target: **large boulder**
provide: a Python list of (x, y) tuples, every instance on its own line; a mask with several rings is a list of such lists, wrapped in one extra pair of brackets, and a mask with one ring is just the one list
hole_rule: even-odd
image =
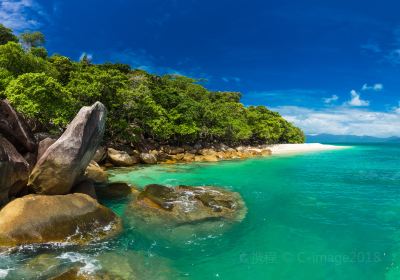
[(0, 135), (0, 206), (8, 202), (9, 197), (15, 195), (25, 187), (28, 179), (29, 173), (29, 165), (26, 161), (18, 152), (15, 148), (10, 142)]
[(35, 152), (37, 146), (36, 141), (31, 131), (28, 127), (24, 119), (20, 117), (17, 113), (6, 100), (0, 100), (0, 132), (16, 147), (18, 151), (23, 152)]
[(87, 107), (83, 107), (58, 140), (47, 149), (34, 168), (30, 176), (28, 185), (37, 193), (52, 195), (69, 193), (72, 187), (84, 172), (94, 155), (99, 145), (104, 133), (106, 117), (106, 107), (101, 103), (97, 101), (94, 105)]
[(111, 237), (120, 232), (121, 228), (121, 220), (109, 209), (101, 205), (95, 200), (87, 195), (75, 193), (77, 194), (48, 196), (44, 195), (28, 195), (14, 200), (5, 206), (0, 212), (0, 247), (12, 247), (27, 244), (58, 242), (66, 242), (74, 244), (85, 244), (95, 240), (100, 240)]
[(219, 188), (213, 187), (193, 187), (187, 186), (169, 187), (153, 184), (145, 187), (143, 191), (136, 196), (128, 207), (126, 215), (129, 223), (139, 231), (150, 238), (155, 238), (163, 240), (178, 241), (186, 241), (194, 236), (206, 236), (214, 234), (218, 234), (227, 229), (232, 225), (243, 220), (247, 212), (245, 204), (239, 193), (233, 192)]
[(107, 150), (107, 154), (108, 158), (113, 165), (118, 166), (122, 166), (120, 167), (127, 166), (131, 166), (137, 163), (138, 163), (138, 159), (135, 157), (130, 156), (127, 152), (123, 151), (120, 151), (112, 148), (108, 148)]

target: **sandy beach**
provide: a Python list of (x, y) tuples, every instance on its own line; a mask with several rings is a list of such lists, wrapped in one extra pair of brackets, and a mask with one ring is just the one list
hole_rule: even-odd
[(272, 145), (268, 148), (272, 151), (272, 155), (294, 154), (321, 151), (337, 150), (350, 148), (349, 147), (351, 146), (343, 146), (331, 145), (316, 143), (306, 143), (302, 144), (280, 144)]

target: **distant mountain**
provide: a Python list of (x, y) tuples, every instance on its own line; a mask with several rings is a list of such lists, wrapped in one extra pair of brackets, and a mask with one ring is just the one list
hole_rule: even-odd
[(318, 135), (306, 135), (306, 142), (309, 143), (400, 143), (400, 137), (393, 137), (383, 138), (368, 136), (345, 135), (320, 134), (316, 134)]

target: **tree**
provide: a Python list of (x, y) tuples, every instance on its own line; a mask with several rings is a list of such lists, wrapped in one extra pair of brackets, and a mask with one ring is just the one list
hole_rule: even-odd
[(44, 125), (57, 126), (65, 126), (72, 118), (78, 109), (75, 105), (76, 103), (72, 98), (70, 93), (57, 82), (54, 78), (50, 77), (43, 73), (27, 73), (10, 82), (5, 91), (5, 95), (7, 98), (15, 108), (26, 116), (38, 120)]
[(0, 45), (3, 45), (11, 41), (12, 42), (18, 42), (18, 38), (13, 34), (12, 30), (6, 27), (2, 24), (0, 24)]
[(74, 70), (74, 66), (71, 60), (67, 57), (59, 55), (55, 54), (57, 55), (54, 55), (49, 58), (49, 62), (56, 68), (57, 72), (57, 80), (64, 85), (65, 85), (69, 82), (70, 78), (70, 73)]
[(30, 53), (35, 56), (38, 57), (45, 59), (46, 59), (48, 55), (47, 50), (43, 47), (34, 47), (30, 48)]
[(4, 45), (0, 45), (0, 67), (1, 67), (9, 71), (15, 77), (22, 74), (26, 73), (37, 72), (45, 72), (52, 76), (56, 75), (54, 67), (48, 62), (42, 58), (36, 56), (29, 52), (28, 53), (24, 51), (20, 44), (13, 42), (9, 42)]
[(34, 31), (36, 32), (25, 32), (20, 35), (21, 40), (24, 46), (28, 49), (32, 48), (33, 47), (39, 47), (44, 45), (45, 41), (45, 39), (44, 34), (38, 31)]

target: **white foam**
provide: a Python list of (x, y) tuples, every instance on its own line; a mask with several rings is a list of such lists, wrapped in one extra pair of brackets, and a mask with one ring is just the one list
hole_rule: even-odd
[(0, 269), (0, 279), (5, 279), (7, 276), (10, 270), (13, 270), (9, 268), (10, 269)]
[(75, 252), (66, 252), (57, 257), (57, 258), (70, 261), (70, 262), (74, 263), (79, 262), (77, 263), (82, 263), (85, 265), (84, 266), (80, 268), (80, 272), (83, 273), (92, 274), (98, 271), (102, 268), (98, 260), (97, 260), (93, 258), (88, 255)]

